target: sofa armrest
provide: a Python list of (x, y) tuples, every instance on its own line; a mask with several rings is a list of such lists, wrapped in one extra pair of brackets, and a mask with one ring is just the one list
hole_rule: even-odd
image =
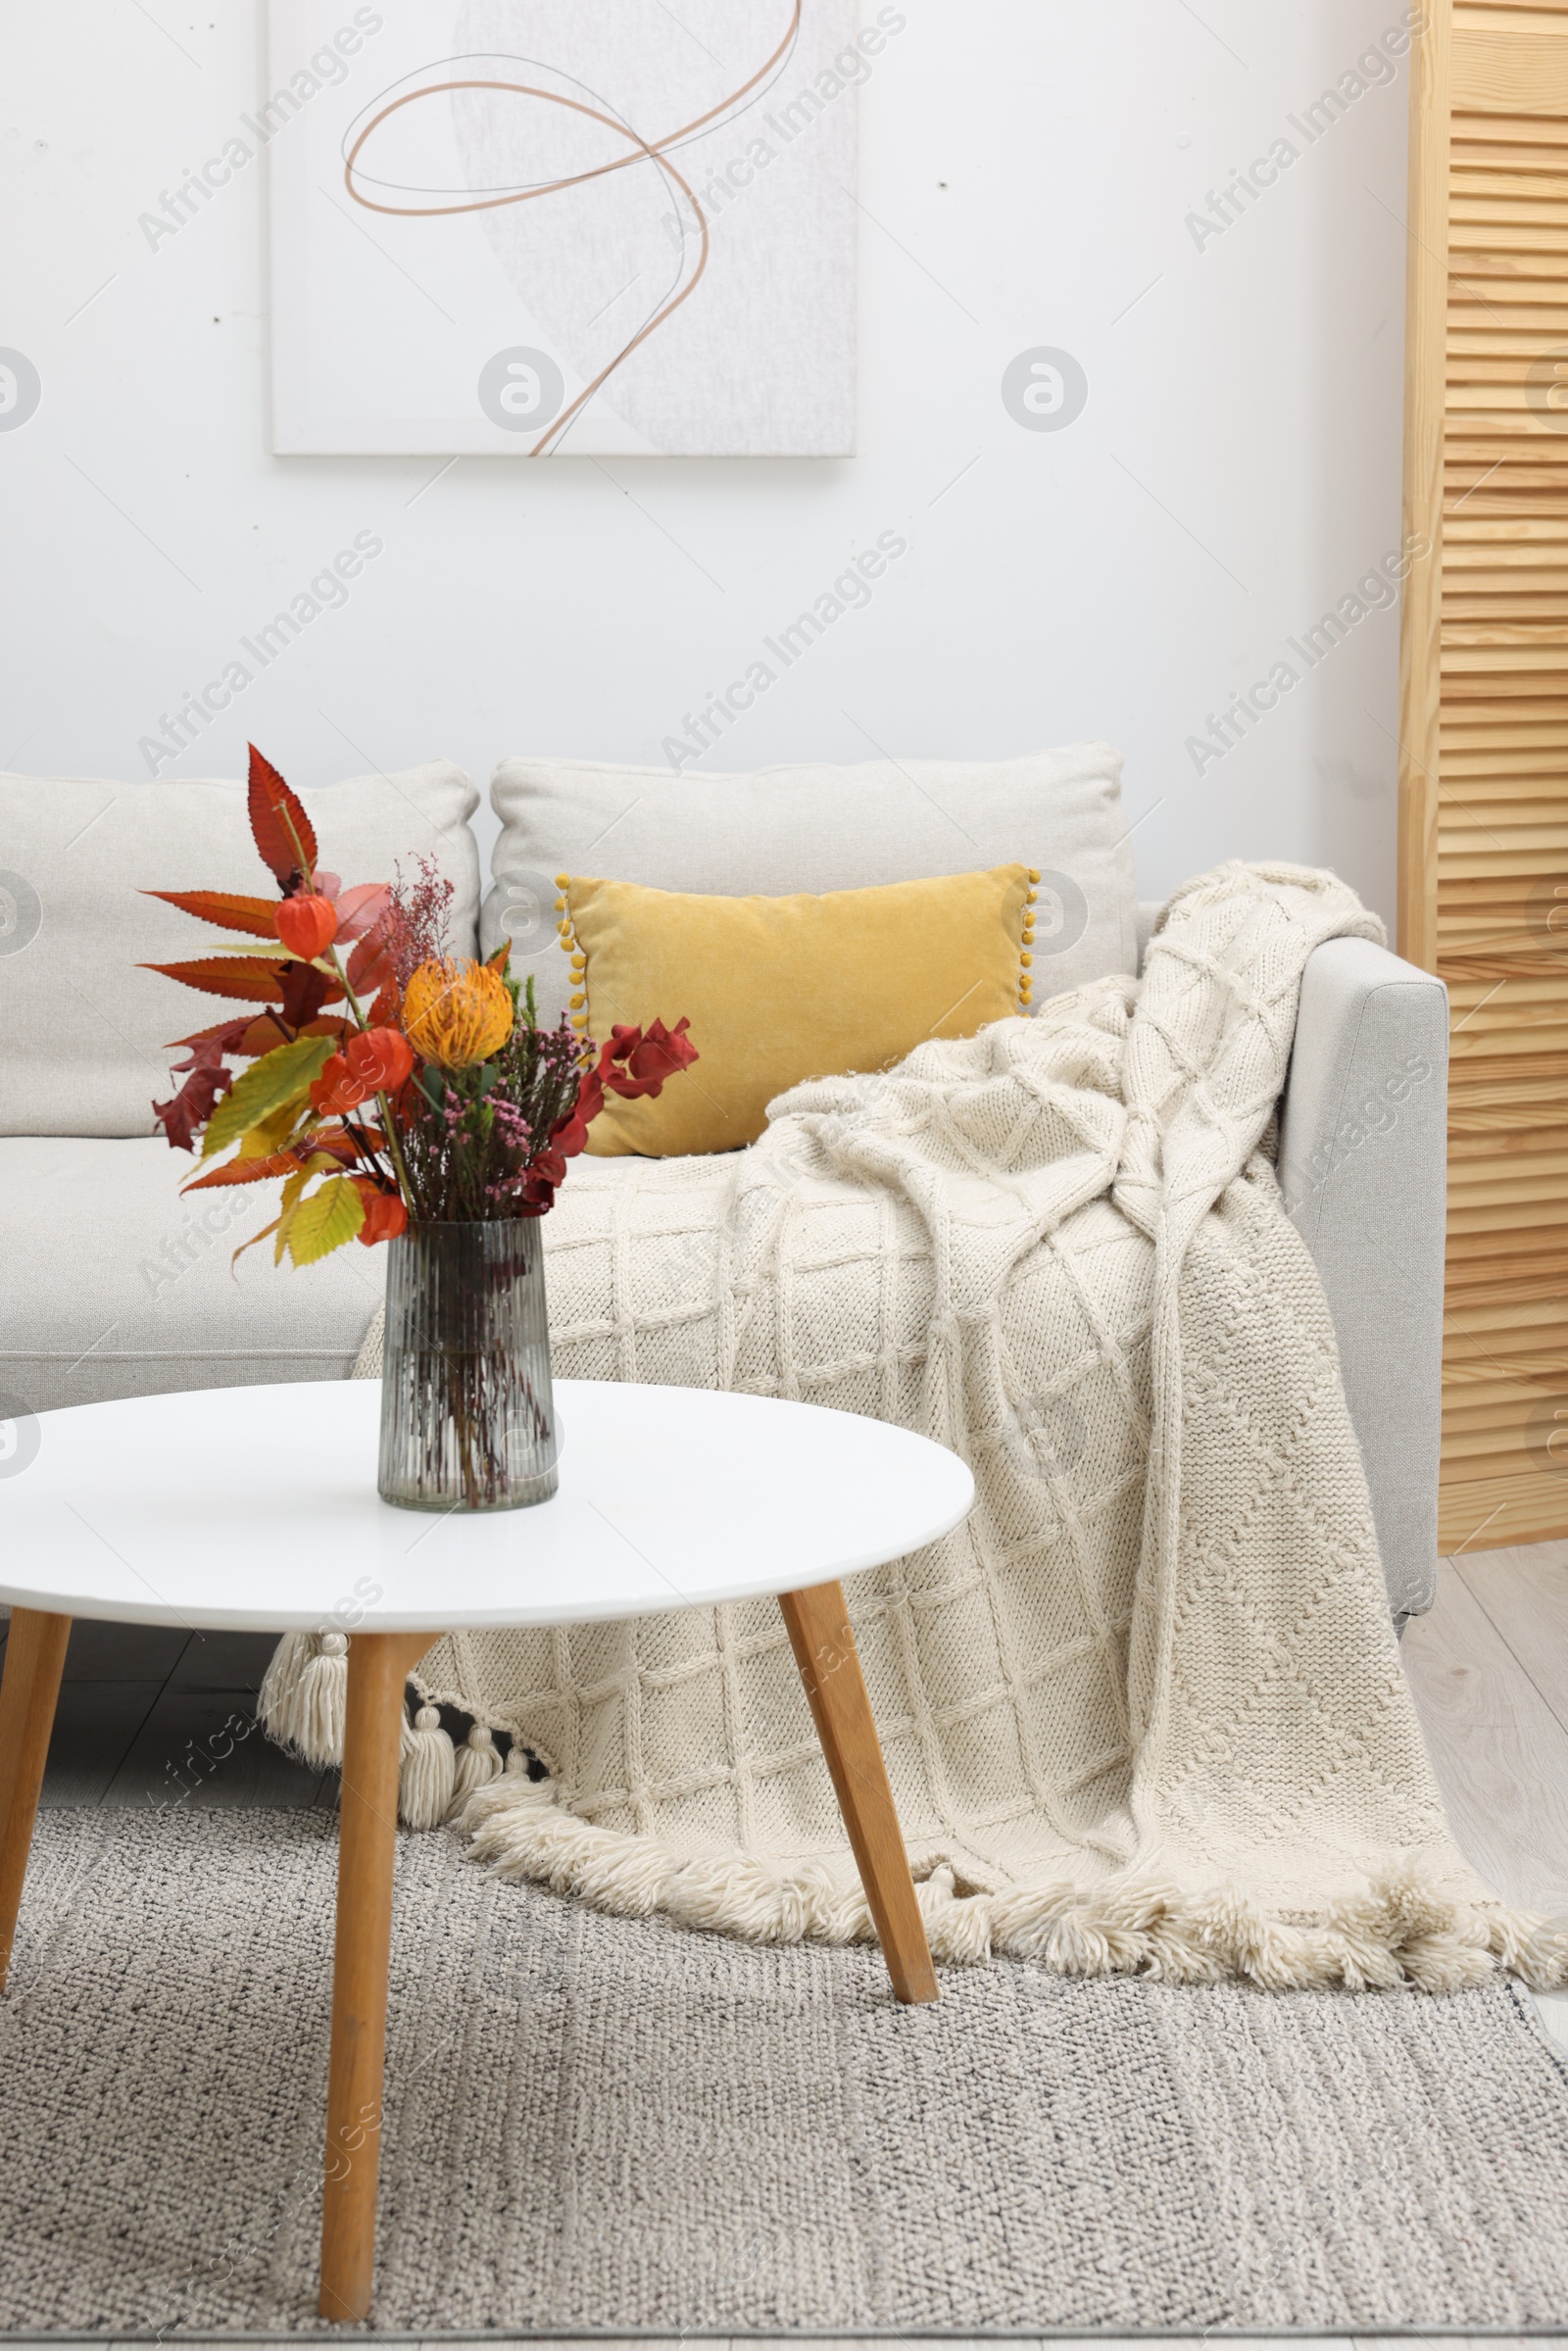
[(1279, 1172), (1285, 1203), (1318, 1266), (1338, 1339), (1349, 1409), (1366, 1471), (1391, 1602), (1396, 1616), (1430, 1609), (1436, 1589), (1446, 1152), (1447, 995), (1443, 983), (1365, 939), (1328, 941), (1311, 955), (1304, 970), (1295, 1042), (1281, 1110)]

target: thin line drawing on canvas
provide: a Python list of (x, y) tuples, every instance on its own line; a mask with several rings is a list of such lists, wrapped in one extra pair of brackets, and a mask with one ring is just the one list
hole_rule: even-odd
[[(503, 57), (500, 61), (551, 73), (584, 94), (576, 99), (533, 83), (470, 75), (450, 76), (450, 69), (500, 54), (489, 52), (445, 57), (399, 78), (416, 85), (391, 97), (401, 82), (389, 83), (351, 123), (342, 143), (343, 180), (350, 199), (365, 210), (399, 219), (443, 219), (486, 212), (566, 192), (643, 164), (652, 165), (673, 205), (680, 237), (675, 274), (636, 331), (564, 409), (548, 421), (527, 456), (554, 454), (576, 418), (620, 367), (691, 298), (707, 272), (711, 249), (711, 224), (694, 188), (670, 159), (672, 152), (736, 120), (760, 103), (787, 69), (799, 39), (804, 0), (793, 0), (787, 29), (770, 55), (740, 86), (697, 118), (657, 139), (644, 136), (600, 93), (564, 70), (528, 57)], [(485, 91), (540, 101), (600, 124), (627, 142), (629, 151), (592, 168), (554, 178), (483, 190), (426, 187), (379, 178), (360, 160), (374, 134), (394, 116), (428, 99), (461, 91)], [(437, 204), (389, 204), (366, 192), (370, 188), (407, 196), (454, 196), (461, 201)]]

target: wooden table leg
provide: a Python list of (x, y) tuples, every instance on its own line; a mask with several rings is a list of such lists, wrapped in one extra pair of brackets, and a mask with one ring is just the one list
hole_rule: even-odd
[(781, 1596), (780, 1604), (897, 1998), (906, 2004), (935, 2001), (939, 1992), (900, 1826), (841, 1586), (835, 1582)]
[(72, 1622), (70, 1617), (18, 1608), (12, 1612), (0, 1687), (0, 1991), (6, 1982)]
[(350, 1640), (342, 1783), (319, 2311), (329, 2321), (359, 2323), (368, 2316), (374, 2257), (393, 1881), (404, 1701), (407, 1672), (431, 1644), (434, 1634), (354, 1634)]

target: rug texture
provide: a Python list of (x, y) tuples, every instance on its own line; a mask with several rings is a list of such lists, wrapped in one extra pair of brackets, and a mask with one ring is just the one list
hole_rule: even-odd
[[(1568, 1937), (1489, 1899), (1450, 1840), (1397, 1658), (1363, 1472), (1316, 1268), (1284, 1208), (1265, 1146), (1290, 1056), (1303, 964), (1320, 942), (1382, 929), (1334, 876), (1292, 867), (1229, 865), (1184, 888), (1166, 907), (1140, 980), (1105, 979), (960, 1043), (925, 1045), (889, 1075), (811, 1083), (777, 1102), (765, 1136), (746, 1151), (698, 1160), (578, 1160), (546, 1226), (554, 1359), (559, 1373), (779, 1394), (901, 1423), (952, 1446), (973, 1467), (980, 1498), (966, 1526), (921, 1553), (853, 1579), (849, 1604), (937, 1957), (1022, 1955), (1072, 1973), (1140, 1970), (1190, 1983), (1236, 1973), (1266, 1986), (1416, 1984), (1445, 1990), (1484, 1980), (1499, 1960), (1541, 1984), (1561, 1980)], [(776, 1607), (768, 1601), (585, 1628), (449, 1637), (419, 1666), (420, 1687), (530, 1746), (551, 1774), (464, 1784), (475, 1853), (501, 1869), (639, 1916), (654, 1911), (769, 1941), (859, 1939), (871, 1926)], [(279, 1651), (263, 1703), (273, 1732), (327, 1761), (341, 1709), (318, 1701), (343, 1659), (298, 1634)], [(427, 1805), (443, 1739), (431, 1711), (416, 1777)]]
[[(1068, 1978), (1016, 1962), (944, 1972), (940, 2004), (901, 2011), (874, 1950), (805, 1943), (779, 1951), (601, 1910), (473, 1870), (450, 1832), (399, 1841), (375, 2327), (390, 2330), (947, 2332), (1522, 2327), (1560, 2322), (1568, 2303), (1568, 2079), (1511, 1985), (1428, 1997)], [(0, 2007), (7, 2152), (0, 2174), (0, 2327), (22, 2330), (314, 2329), (337, 1839), (329, 1815), (47, 1813), (40, 1821), (12, 1992)]]

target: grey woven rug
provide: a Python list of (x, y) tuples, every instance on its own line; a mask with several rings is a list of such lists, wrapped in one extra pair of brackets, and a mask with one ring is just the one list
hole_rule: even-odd
[[(401, 1844), (376, 2326), (388, 2331), (986, 2332), (1519, 2327), (1561, 2323), (1568, 2306), (1568, 2080), (1538, 2026), (1505, 1987), (1447, 1998), (1259, 1993), (1060, 1981), (1019, 1964), (946, 1974), (940, 2006), (898, 2010), (874, 1952), (761, 1948), (597, 1914), (570, 1900), (486, 1879), (446, 1836), (424, 1836)], [(12, 1996), (1, 2006), (0, 2328), (130, 2331), (313, 2328), (336, 1827), (321, 1814), (46, 1814), (29, 1882)]]

